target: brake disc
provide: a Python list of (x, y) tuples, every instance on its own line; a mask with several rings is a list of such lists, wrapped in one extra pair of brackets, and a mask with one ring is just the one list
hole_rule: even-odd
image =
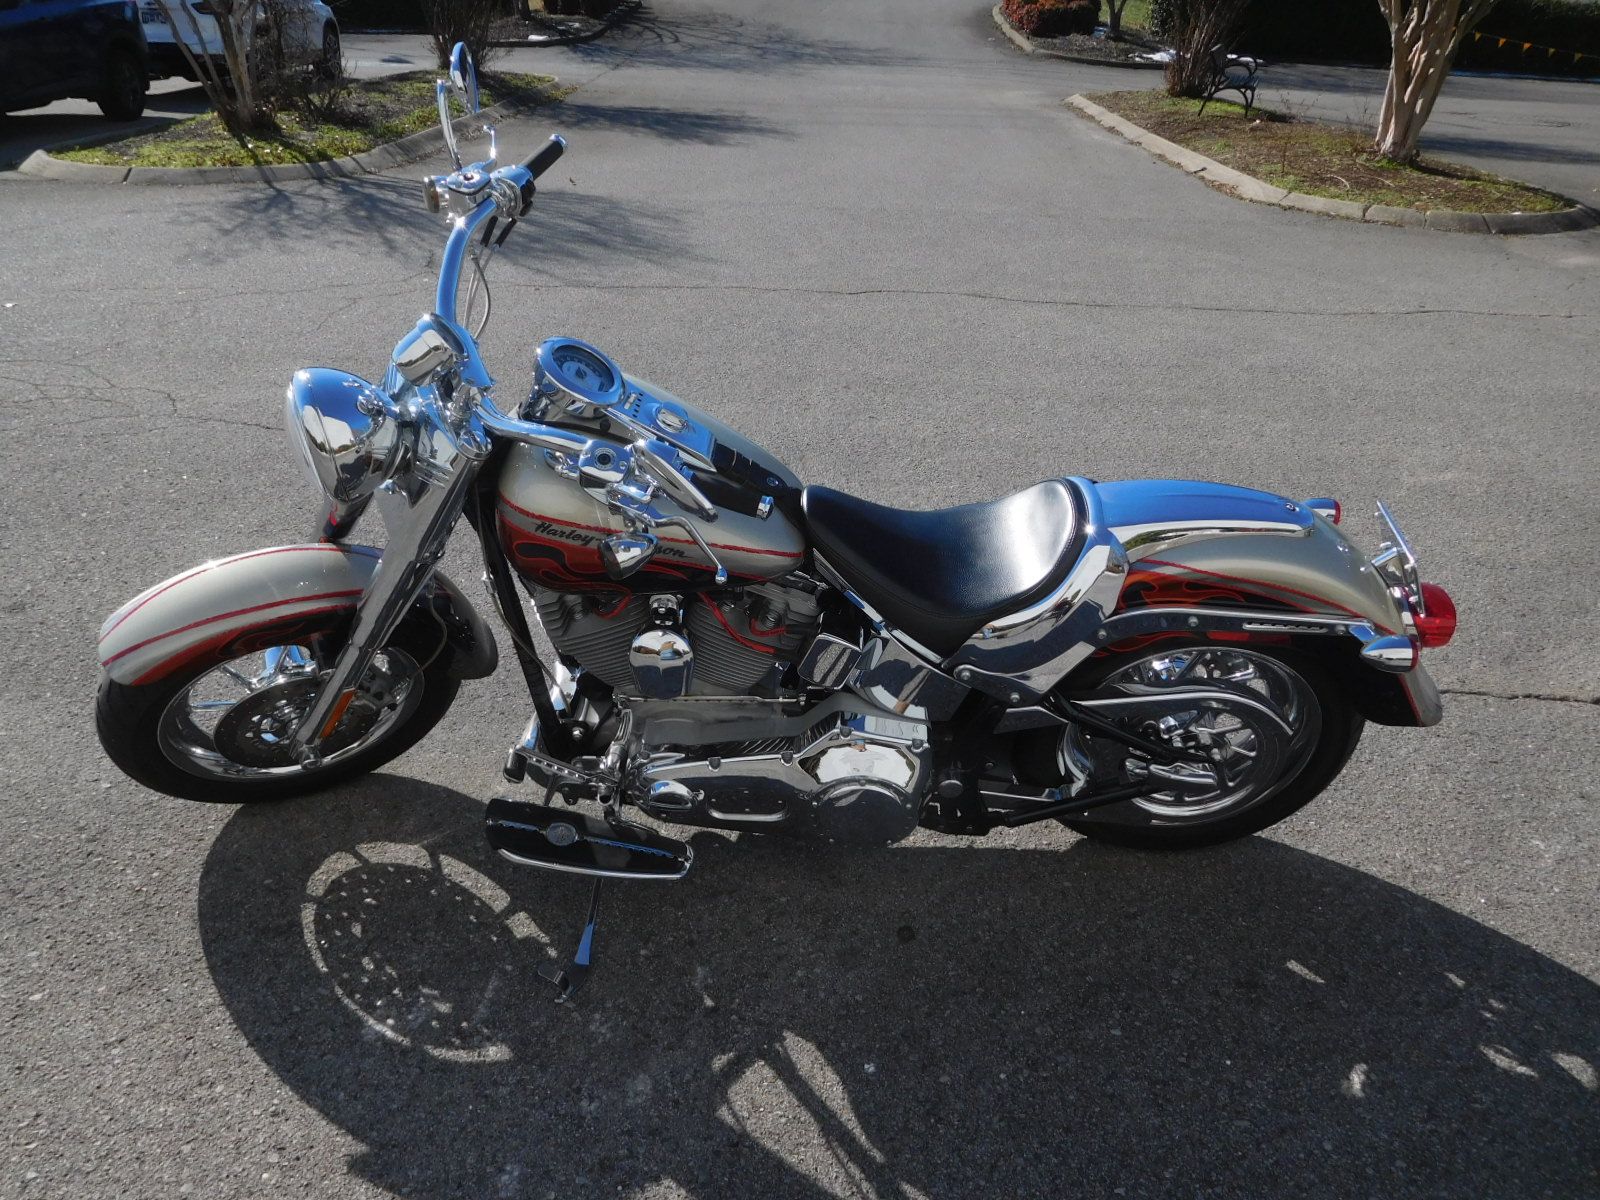
[[(321, 682), (315, 678), (301, 678), (266, 687), (244, 698), (220, 718), (212, 736), (216, 750), (238, 765), (260, 768), (291, 766), (295, 760), (290, 740), (316, 696)], [(333, 733), (321, 741), (319, 751), (325, 758), (352, 745), (367, 734), (382, 714), (382, 709), (359, 693), (346, 709)]]

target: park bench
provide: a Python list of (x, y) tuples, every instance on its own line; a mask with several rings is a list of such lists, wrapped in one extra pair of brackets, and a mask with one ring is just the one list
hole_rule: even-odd
[(1206, 104), (1220, 93), (1228, 91), (1236, 92), (1243, 97), (1246, 117), (1253, 105), (1257, 88), (1257, 74), (1261, 65), (1260, 60), (1252, 57), (1227, 53), (1220, 44), (1210, 50), (1211, 75), (1199, 110), (1202, 114)]

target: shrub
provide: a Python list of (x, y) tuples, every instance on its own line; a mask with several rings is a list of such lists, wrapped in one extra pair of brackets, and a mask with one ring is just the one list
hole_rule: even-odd
[(1004, 0), (1003, 12), (1012, 25), (1024, 33), (1036, 37), (1058, 37), (1073, 34), (1091, 35), (1100, 19), (1100, 0)]
[(1171, 40), (1174, 56), (1165, 67), (1164, 76), (1167, 93), (1176, 97), (1199, 97), (1204, 95), (1212, 74), (1210, 55), (1212, 48), (1219, 45), (1230, 49), (1234, 46), (1238, 28), (1250, 0), (1175, 0), (1166, 16), (1166, 37)]
[(465, 43), (477, 68), (481, 70), (500, 51), (490, 45), (495, 25), (505, 13), (504, 0), (423, 0), (423, 9), (429, 34), (441, 69), (448, 67), (454, 45), (459, 42)]
[[(1470, 69), (1586, 74), (1600, 74), (1600, 4), (1590, 0), (1500, 0), (1478, 26), (1483, 38), (1465, 40), (1456, 65)], [(1376, 0), (1250, 0), (1233, 49), (1279, 61), (1348, 61), (1383, 64), (1390, 58), (1389, 30)], [(1169, 42), (1174, 41), (1176, 20), (1189, 0), (1151, 0), (1149, 24), (1153, 35)], [(1523, 52), (1524, 42), (1571, 52), (1552, 57), (1540, 50)], [(1586, 55), (1579, 63), (1573, 53)]]

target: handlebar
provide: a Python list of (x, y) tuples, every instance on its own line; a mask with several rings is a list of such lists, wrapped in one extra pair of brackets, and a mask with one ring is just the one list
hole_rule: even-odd
[(526, 214), (534, 196), (536, 180), (562, 156), (566, 148), (566, 141), (560, 135), (552, 135), (546, 144), (520, 164), (522, 169), (528, 172), (529, 178), (520, 188), (522, 199), (522, 214)]

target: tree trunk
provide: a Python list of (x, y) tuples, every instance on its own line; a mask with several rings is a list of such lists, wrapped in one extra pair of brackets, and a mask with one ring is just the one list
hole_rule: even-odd
[(1495, 0), (1378, 0), (1391, 30), (1391, 64), (1374, 144), (1381, 157), (1405, 164), (1416, 159), (1420, 136), (1441, 91), (1451, 65), (1464, 38), (1488, 10)]
[(229, 5), (213, 0), (224, 56), (233, 85), (237, 126), (233, 132), (254, 132), (262, 129), (271, 122), (263, 109), (256, 75), (253, 48), (256, 18), (254, 0), (233, 0)]
[[(188, 8), (177, 0), (155, 0), (174, 31), (174, 41), (196, 76), (224, 127), (235, 136), (257, 131), (270, 122), (262, 107), (251, 59), (255, 17), (255, 0), (212, 0), (213, 17), (223, 44), (224, 71), (219, 71), (212, 57), (204, 52), (205, 42), (197, 21)], [(201, 49), (199, 54), (192, 50), (184, 30)]]

